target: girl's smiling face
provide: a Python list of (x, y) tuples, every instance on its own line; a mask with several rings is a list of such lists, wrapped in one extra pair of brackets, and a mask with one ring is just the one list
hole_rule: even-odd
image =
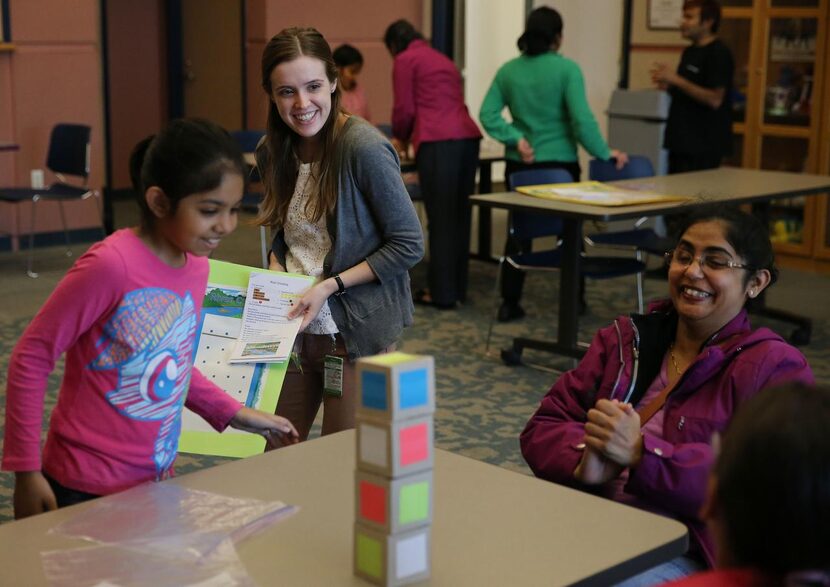
[(185, 252), (200, 256), (207, 256), (218, 246), (221, 240), (236, 228), (239, 209), (244, 188), (244, 180), (239, 174), (226, 171), (219, 186), (213, 190), (189, 195), (180, 200), (174, 210), (158, 220), (156, 224), (156, 234), (160, 237), (158, 241), (161, 247), (160, 256), (170, 264), (175, 264), (180, 255)]
[(281, 63), (274, 68), (270, 76), (272, 92), (271, 99), (274, 103), (280, 117), (286, 125), (304, 140), (313, 143), (319, 139), (318, 135), (331, 114), (332, 104), (332, 95), (336, 87), (336, 80), (329, 80), (326, 75), (326, 69), (323, 61), (309, 56), (301, 56), (295, 59)]

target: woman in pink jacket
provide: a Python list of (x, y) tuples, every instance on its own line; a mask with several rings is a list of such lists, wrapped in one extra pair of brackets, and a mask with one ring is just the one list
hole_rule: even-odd
[(587, 489), (628, 505), (672, 517), (687, 524), (692, 538), (689, 553), (632, 579), (623, 585), (651, 585), (678, 578), (713, 565), (712, 542), (699, 515), (713, 458), (711, 440), (713, 433), (723, 431), (737, 407), (766, 386), (789, 381), (814, 382), (804, 355), (767, 328), (752, 329), (743, 305), (775, 281), (777, 272), (767, 230), (755, 217), (732, 208), (714, 207), (691, 213), (674, 250), (668, 253), (670, 299), (654, 305), (648, 314), (619, 317), (612, 325), (599, 331), (578, 367), (562, 375), (547, 394), (520, 437), (523, 456), (539, 478)]

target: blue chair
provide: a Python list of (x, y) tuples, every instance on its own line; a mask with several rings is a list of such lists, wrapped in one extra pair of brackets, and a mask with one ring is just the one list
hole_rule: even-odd
[[(633, 228), (629, 230), (600, 233), (592, 234), (585, 237), (586, 243), (592, 246), (601, 246), (634, 250), (637, 260), (641, 260), (640, 251), (660, 256), (673, 247), (671, 238), (661, 237), (652, 228), (639, 228), (648, 218), (642, 217), (636, 221)], [(621, 169), (616, 169), (614, 160), (605, 161), (594, 159), (589, 163), (589, 176), (591, 180), (606, 182), (629, 179), (634, 179), (654, 176), (654, 169), (648, 157), (637, 155), (630, 155), (628, 164)]]
[[(33, 269), (33, 243), (35, 230), (37, 203), (43, 200), (58, 201), (67, 250), (67, 256), (71, 256), (69, 233), (63, 203), (69, 200), (83, 200), (94, 196), (99, 219), (102, 219), (100, 199), (100, 193), (87, 187), (90, 167), (90, 143), (91, 129), (88, 125), (61, 123), (54, 126), (51, 133), (46, 163), (46, 167), (56, 175), (58, 181), (45, 188), (0, 188), (0, 201), (19, 204), (31, 201), (31, 211), (27, 273), (32, 279), (39, 276)], [(80, 178), (81, 185), (70, 184), (66, 176)], [(105, 230), (102, 221), (101, 230), (105, 237)]]
[[(265, 135), (265, 131), (257, 130), (238, 130), (229, 132), (232, 137), (237, 143), (243, 153), (247, 157), (251, 156), (255, 153), (256, 148), (260, 141)], [(261, 180), (257, 167), (254, 165), (249, 165), (249, 181), (255, 183)], [(243, 206), (247, 205), (244, 199), (243, 200)]]
[[(537, 238), (561, 236), (564, 228), (564, 222), (556, 216), (526, 212), (515, 210), (510, 213), (508, 220), (508, 236), (519, 241), (530, 241)], [(607, 257), (587, 256), (583, 254), (580, 263), (580, 276), (595, 279), (604, 279), (635, 274), (640, 275), (645, 269), (645, 264), (638, 260), (619, 257)], [(500, 257), (497, 288), (502, 276), (504, 264), (507, 263), (516, 269), (524, 271), (558, 271), (562, 264), (562, 253), (557, 239), (557, 246), (549, 250), (524, 252)], [(571, 174), (562, 169), (533, 169), (513, 173), (509, 179), (509, 187), (512, 191), (521, 186), (573, 182)], [(489, 352), (489, 346), (496, 314), (495, 312), (489, 326), (485, 352)], [(642, 308), (642, 288), (638, 288), (638, 305)]]
[[(247, 158), (248, 159), (253, 156), (260, 141), (266, 135), (265, 131), (257, 130), (238, 130), (229, 132)], [(262, 192), (254, 191), (246, 191), (242, 200), (242, 208), (248, 212), (257, 213), (263, 196)], [(260, 232), (262, 264), (264, 269), (268, 267), (268, 246), (266, 228), (261, 225)], [(248, 180), (249, 184), (256, 184), (261, 182), (261, 178), (257, 166), (248, 163)]]

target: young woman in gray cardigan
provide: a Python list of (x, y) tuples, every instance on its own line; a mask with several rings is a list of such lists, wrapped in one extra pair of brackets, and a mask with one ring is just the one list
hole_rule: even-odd
[(300, 360), (290, 365), (276, 411), (293, 422), (304, 441), (323, 402), (323, 435), (353, 427), (355, 404), (353, 361), (358, 357), (392, 350), (404, 327), (412, 323), (413, 313), (408, 270), (423, 257), (423, 239), (420, 224), (400, 176), (399, 160), (391, 144), (372, 126), (341, 111), (335, 66), (329, 46), (320, 33), (311, 28), (289, 28), (273, 37), (264, 50), (262, 61), (262, 84), (269, 97), (268, 132), (256, 151), (257, 163), (266, 191), (258, 221), (273, 228), (275, 235), (269, 257), (271, 269), (311, 275), (319, 279), (296, 304), (290, 315), (304, 317), (296, 345)]

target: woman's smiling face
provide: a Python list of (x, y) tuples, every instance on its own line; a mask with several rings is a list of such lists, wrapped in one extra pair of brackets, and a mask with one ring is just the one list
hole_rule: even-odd
[(739, 263), (745, 263), (726, 239), (725, 225), (721, 221), (711, 220), (694, 224), (685, 231), (677, 246), (677, 250), (691, 254), (694, 258), (688, 266), (674, 261), (670, 263), (668, 280), (671, 298), (681, 320), (694, 329), (709, 334), (716, 332), (739, 313), (751, 291), (753, 296), (763, 288), (754, 276), (747, 280), (747, 273), (750, 269), (727, 267), (716, 269), (700, 264), (699, 257), (713, 255)]
[(290, 129), (307, 141), (316, 141), (318, 134), (330, 116), (332, 107), (332, 94), (335, 90), (336, 81), (331, 81), (327, 78), (325, 64), (321, 60), (304, 55), (292, 60), (281, 63), (274, 68), (270, 75), (271, 89), (271, 99), (275, 105), (280, 117)]

